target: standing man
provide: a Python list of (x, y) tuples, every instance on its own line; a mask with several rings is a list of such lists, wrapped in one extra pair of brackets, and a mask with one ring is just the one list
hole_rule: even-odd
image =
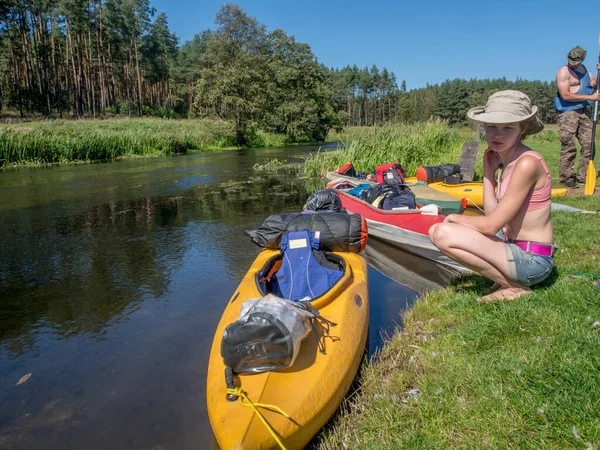
[[(570, 50), (568, 54), (568, 64), (560, 68), (556, 76), (556, 81), (558, 88), (558, 94), (554, 99), (560, 130), (561, 149), (559, 174), (560, 180), (565, 186), (573, 188), (577, 186), (576, 182), (585, 183), (586, 172), (590, 156), (592, 131), (593, 123), (591, 117), (591, 107), (594, 101), (600, 99), (600, 94), (596, 93), (595, 89), (597, 81), (582, 63), (586, 55), (586, 51), (579, 46)], [(576, 181), (574, 179), (574, 162), (577, 152), (576, 137), (581, 146), (579, 165)], [(597, 67), (600, 71), (600, 63)]]

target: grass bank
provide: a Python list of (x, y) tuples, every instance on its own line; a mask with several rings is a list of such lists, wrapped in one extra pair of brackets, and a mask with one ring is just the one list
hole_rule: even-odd
[[(476, 275), (464, 276), (445, 289), (425, 296), (403, 315), (404, 329), (393, 336), (376, 361), (365, 368), (359, 392), (347, 402), (345, 410), (330, 429), (322, 434), (319, 449), (357, 448), (387, 449), (391, 448), (430, 449), (465, 448), (534, 448), (555, 449), (572, 448), (591, 449), (600, 447), (600, 293), (594, 284), (595, 279), (578, 273), (583, 272), (600, 277), (600, 216), (554, 212), (555, 241), (560, 249), (556, 256), (556, 267), (550, 278), (533, 290), (534, 294), (516, 301), (484, 306), (477, 306), (476, 298), (486, 292), (492, 282)], [(590, 210), (600, 210), (600, 197), (561, 198), (561, 203)]]
[[(181, 120), (168, 120), (152, 118), (136, 119), (82, 120), (75, 121), (63, 120), (53, 120), (5, 125), (0, 124), (0, 162), (6, 166), (17, 165), (28, 165), (112, 159), (123, 157), (163, 155), (182, 153), (195, 150), (200, 151), (217, 150), (234, 148), (235, 132), (233, 125), (224, 121), (187, 119)], [(285, 136), (277, 135), (258, 131), (250, 143), (252, 147), (280, 146), (285, 144)]]
[(346, 135), (347, 146), (340, 150), (328, 152), (321, 152), (306, 161), (304, 172), (309, 176), (322, 176), (328, 171), (336, 169), (347, 161), (352, 161), (358, 171), (371, 171), (379, 164), (395, 161), (400, 162), (408, 173), (414, 173), (419, 166), (426, 164), (438, 164), (450, 161), (458, 161), (464, 140), (469, 138), (465, 131), (450, 127), (443, 121), (436, 120), (430, 122), (414, 124), (398, 124), (356, 129), (350, 129)]

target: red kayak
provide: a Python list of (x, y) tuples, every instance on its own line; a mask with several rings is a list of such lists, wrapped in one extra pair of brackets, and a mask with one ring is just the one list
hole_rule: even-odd
[(366, 202), (339, 189), (342, 205), (349, 213), (360, 214), (365, 218), (368, 224), (368, 233), (378, 238), (398, 247), (422, 257), (432, 260), (461, 272), (468, 271), (468, 269), (452, 260), (445, 255), (432, 244), (428, 236), (428, 231), (433, 224), (444, 222), (445, 215), (434, 215), (424, 212), (419, 209), (393, 210), (384, 210), (377, 208)]

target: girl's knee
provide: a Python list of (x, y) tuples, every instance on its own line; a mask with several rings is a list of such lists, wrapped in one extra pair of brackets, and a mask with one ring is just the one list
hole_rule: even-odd
[(452, 229), (453, 228), (452, 224), (446, 223), (439, 223), (431, 227), (429, 231), (430, 240), (439, 248), (448, 247), (453, 236)]
[(431, 242), (435, 244), (435, 231), (439, 224), (435, 224), (431, 226), (428, 232), (428, 235)]

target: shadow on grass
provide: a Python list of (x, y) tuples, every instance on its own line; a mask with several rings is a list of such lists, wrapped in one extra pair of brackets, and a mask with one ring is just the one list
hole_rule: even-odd
[[(477, 296), (486, 295), (492, 292), (491, 286), (492, 288), (493, 282), (489, 279), (476, 273), (464, 275), (455, 279), (450, 283), (449, 287), (458, 293), (465, 293), (477, 295)], [(535, 291), (539, 289), (546, 289), (551, 287), (558, 279), (558, 273), (555, 265), (546, 279), (531, 288)]]

